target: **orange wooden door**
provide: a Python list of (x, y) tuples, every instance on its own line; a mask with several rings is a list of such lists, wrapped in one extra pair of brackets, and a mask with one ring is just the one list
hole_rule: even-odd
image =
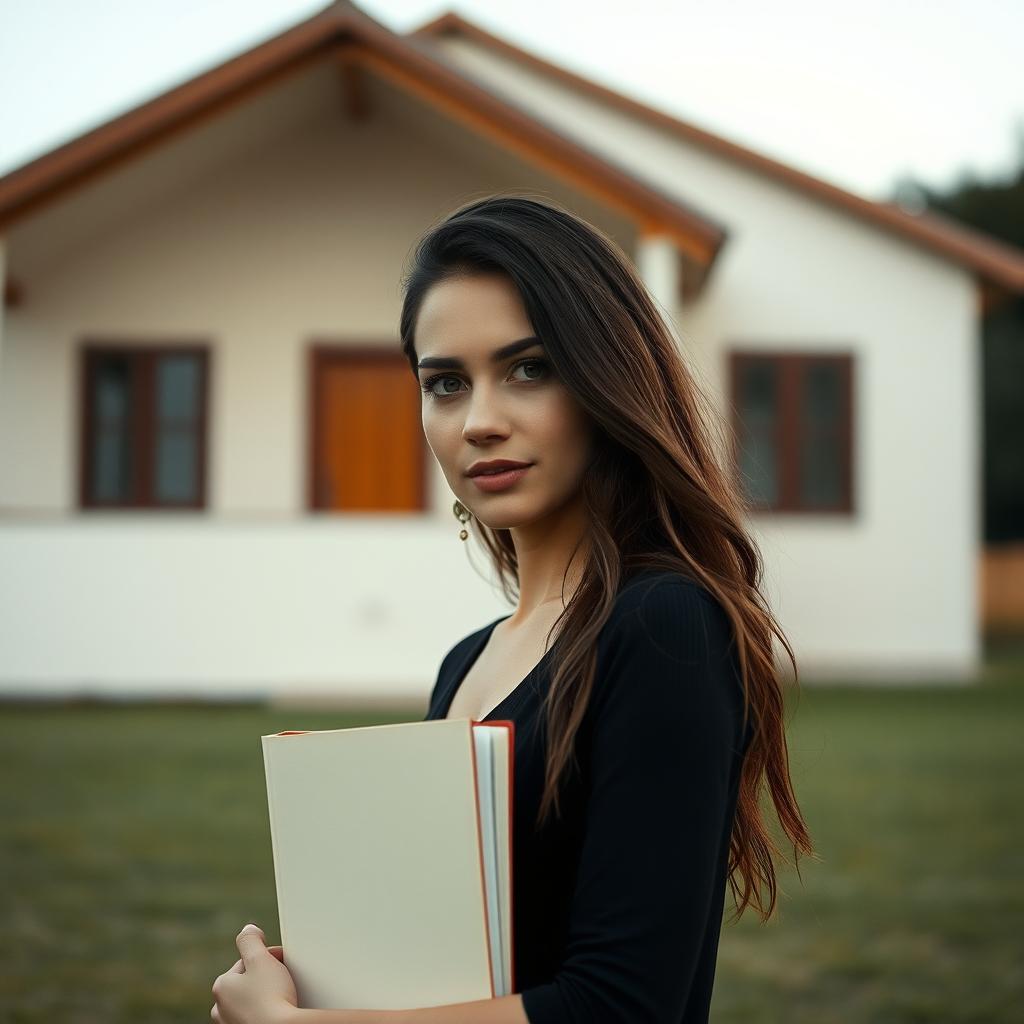
[(422, 510), (425, 506), (425, 447), (420, 418), (420, 392), (405, 357), (399, 354), (337, 348), (316, 348), (313, 354), (313, 430), (312, 507), (327, 510), (373, 512)]

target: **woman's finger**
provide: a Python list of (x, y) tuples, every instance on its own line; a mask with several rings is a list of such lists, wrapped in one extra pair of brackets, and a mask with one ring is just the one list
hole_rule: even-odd
[(242, 958), (239, 958), (236, 962), (230, 969), (227, 973), (245, 973), (244, 968), (244, 962)]

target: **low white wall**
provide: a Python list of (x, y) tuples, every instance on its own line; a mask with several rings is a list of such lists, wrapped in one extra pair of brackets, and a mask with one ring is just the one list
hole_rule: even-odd
[(454, 516), (448, 529), (435, 522), (417, 524), (403, 517), (298, 520), (287, 523), (175, 519), (132, 516), (47, 523), (7, 521), (0, 526), (0, 694), (37, 696), (81, 694), (221, 697), (264, 696), (397, 699), (426, 703), (443, 655), (464, 635), (510, 611), (477, 557), (471, 565)]
[[(381, 517), (311, 518), (289, 521), (108, 515), (51, 521), (8, 520), (0, 523), (0, 696), (114, 696), (302, 699), (310, 696), (332, 701), (426, 703), (442, 657), (460, 638), (511, 610), (494, 585), (482, 550), (459, 542), (456, 523)], [(880, 579), (873, 602), (856, 611), (848, 585), (827, 567), (836, 563), (836, 537), (823, 529), (813, 546), (815, 593), (778, 595), (777, 579), (768, 581), (773, 603), (795, 648), (802, 677), (852, 681), (911, 682), (966, 678), (973, 672), (978, 651), (950, 602), (963, 600), (917, 575), (916, 601), (907, 606), (902, 592)]]

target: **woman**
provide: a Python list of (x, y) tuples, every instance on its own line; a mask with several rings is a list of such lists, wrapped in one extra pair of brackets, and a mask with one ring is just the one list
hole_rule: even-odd
[(778, 637), (796, 668), (791, 648), (759, 592), (762, 558), (743, 526), (744, 506), (713, 445), (728, 450), (717, 421), (628, 257), (596, 228), (551, 202), (498, 194), (461, 207), (421, 239), (404, 283), (401, 343), (421, 386), (424, 435), (454, 494), (461, 539), (478, 538), (515, 610), (463, 638), (443, 658), (426, 717), (514, 721), (513, 996), (416, 1010), (297, 1010), (278, 946), (267, 950), (257, 932), (243, 931), (236, 941), (243, 958), (221, 979), (214, 1019), (230, 1024), (278, 1021), (427, 1024), (694, 1024), (708, 1021), (726, 883), (737, 901), (737, 918), (753, 902), (766, 921), (775, 906), (774, 846), (757, 801), (764, 781), (794, 851), (814, 852), (789, 781), (781, 680), (772, 655), (772, 635)]

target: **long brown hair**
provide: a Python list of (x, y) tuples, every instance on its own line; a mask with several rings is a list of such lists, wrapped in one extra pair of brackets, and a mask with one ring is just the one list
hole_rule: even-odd
[[(725, 431), (709, 400), (688, 369), (678, 345), (625, 252), (597, 228), (553, 202), (507, 192), (466, 203), (428, 230), (418, 243), (402, 280), (401, 345), (416, 375), (415, 325), (428, 288), (448, 277), (500, 273), (514, 281), (529, 318), (558, 377), (598, 427), (593, 461), (583, 478), (583, 497), (590, 524), (583, 578), (557, 620), (559, 651), (546, 700), (548, 761), (538, 821), (559, 810), (560, 782), (575, 764), (574, 740), (593, 688), (598, 634), (609, 616), (623, 575), (643, 568), (681, 572), (711, 590), (729, 616), (736, 640), (744, 688), (744, 727), (753, 715), (754, 733), (744, 758), (727, 871), (739, 917), (752, 902), (766, 921), (777, 903), (773, 855), (779, 853), (760, 812), (759, 795), (765, 781), (782, 827), (794, 847), (794, 857), (814, 852), (790, 782), (784, 718), (784, 682), (773, 657), (772, 636), (787, 650), (796, 685), (799, 676), (792, 649), (761, 594), (762, 555), (744, 527), (745, 500), (715, 453), (730, 451)], [(488, 528), (473, 517), (472, 530), (491, 557), (504, 593), (512, 603), (518, 600), (518, 567), (510, 530)], [(761, 896), (762, 883), (769, 890), (767, 908)]]

